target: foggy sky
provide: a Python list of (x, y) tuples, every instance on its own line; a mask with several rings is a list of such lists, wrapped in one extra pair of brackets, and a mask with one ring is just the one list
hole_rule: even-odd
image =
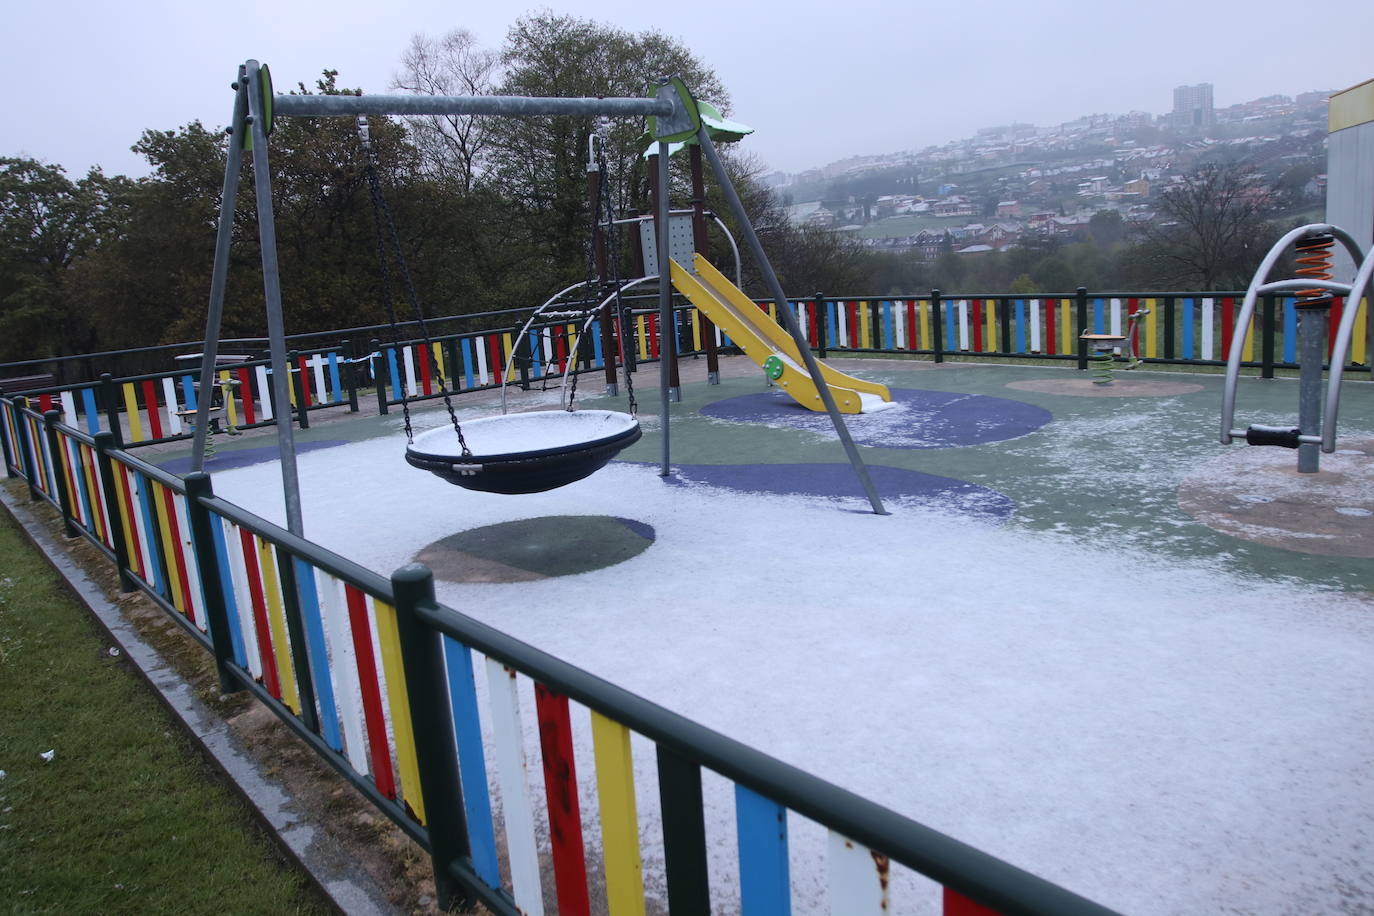
[[(1212, 82), (1218, 108), (1264, 95), (1346, 88), (1374, 76), (1367, 49), (1374, 8), (1359, 0), (1331, 0), (1300, 15), (1293, 3), (1163, 0), (1147, 6), (1070, 2), (872, 2), (752, 4), (721, 0), (663, 4), (617, 0), (564, 0), (545, 7), (634, 31), (656, 29), (678, 39), (717, 73), (732, 95), (734, 117), (757, 128), (744, 145), (769, 167), (794, 172), (853, 155), (923, 147), (969, 136), (978, 128), (1019, 120), (1047, 126), (1095, 112), (1169, 111), (1175, 85)], [(64, 166), (73, 179), (97, 163), (109, 173), (146, 175), (147, 165), (128, 149), (146, 128), (173, 129), (195, 120), (216, 128), (229, 121), (236, 65), (251, 57), (270, 64), (278, 92), (314, 81), (325, 67), (340, 70), (340, 85), (385, 92), (411, 35), (467, 27), (485, 47), (498, 47), (522, 6), (428, 0), (299, 2), (251, 0), (226, 4), (178, 1), (9, 0), (4, 21), (8, 45), (0, 59), (0, 156), (25, 155)]]

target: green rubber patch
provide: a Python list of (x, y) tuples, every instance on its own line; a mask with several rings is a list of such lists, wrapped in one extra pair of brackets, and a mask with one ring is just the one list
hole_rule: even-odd
[(776, 356), (771, 356), (766, 359), (762, 365), (764, 372), (770, 379), (777, 380), (784, 374), (785, 366), (782, 360)]
[(647, 549), (656, 538), (652, 526), (625, 518), (602, 516), (553, 516), (518, 520), (459, 532), (430, 544), (417, 554), (416, 559), (432, 568), (437, 578), (445, 581), (507, 583), (529, 581), (594, 571), (627, 561)]

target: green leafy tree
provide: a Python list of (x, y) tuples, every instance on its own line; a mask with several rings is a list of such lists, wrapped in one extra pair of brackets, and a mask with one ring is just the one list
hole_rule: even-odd
[(112, 239), (117, 233), (130, 182), (120, 177), (109, 178), (96, 168), (74, 183), (61, 167), (23, 158), (4, 158), (0, 160), (0, 342), (0, 355), (11, 360), (77, 353), (95, 349), (96, 338), (89, 311), (72, 292), (72, 268)]
[(1088, 226), (1088, 232), (1093, 241), (1104, 247), (1111, 247), (1124, 241), (1127, 231), (1124, 221), (1118, 211), (1112, 210), (1098, 210), (1090, 219)]
[[(523, 284), (507, 285), (517, 296), (532, 299), (585, 273), (585, 248), (590, 231), (586, 186), (588, 138), (599, 127), (593, 117), (491, 118), (487, 178), (508, 207), (509, 242), (524, 256)], [(728, 111), (728, 99), (717, 77), (676, 41), (656, 32), (631, 33), (589, 21), (545, 12), (522, 18), (511, 28), (502, 50), (503, 79), (496, 90), (499, 94), (571, 97), (582, 96), (643, 97), (651, 79), (661, 75), (680, 75), (696, 95)], [(619, 213), (648, 203), (642, 121), (620, 120), (608, 124), (606, 148), (615, 203)]]

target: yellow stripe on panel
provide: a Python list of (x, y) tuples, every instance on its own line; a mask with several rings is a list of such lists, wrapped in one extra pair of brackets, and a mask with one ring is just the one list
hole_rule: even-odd
[[(512, 335), (509, 331), (502, 335), (503, 348), (501, 352), (508, 357), (514, 347)], [(502, 368), (504, 371), (504, 362)]]
[(1232, 333), (1239, 334), (1244, 334), (1245, 338), (1242, 353), (1242, 360), (1246, 362), (1254, 361), (1254, 342), (1256, 337), (1255, 328), (1259, 321), (1259, 310), (1257, 309), (1251, 320), (1249, 327), (1243, 327), (1237, 326)]
[(858, 305), (859, 339), (859, 347), (863, 349), (872, 349), (872, 326), (869, 302), (861, 301)]
[(114, 488), (118, 509), (119, 519), (127, 547), (129, 567), (137, 574), (141, 574), (137, 557), (136, 541), (130, 520), (132, 516), (131, 510), (125, 498), (124, 486), (120, 486), (120, 477), (127, 483), (127, 471), (124, 465), (114, 462), (114, 471), (117, 479)]
[(109, 540), (102, 505), (102, 491), (97, 484), (94, 452), (90, 452), (84, 445), (77, 443), (76, 448), (78, 462), (85, 482), (90, 503), (93, 525), (99, 536), (104, 540)]
[(984, 352), (995, 352), (1000, 349), (997, 334), (998, 327), (997, 320), (997, 300), (985, 299), (984, 304), (985, 331)]
[[(257, 549), (263, 576), (263, 588), (268, 609), (268, 618), (282, 699), (295, 714), (299, 715), (301, 707), (289, 641), (285, 623), (285, 617), (273, 545), (257, 536)], [(296, 647), (296, 651), (303, 651), (305, 647)]]
[(1148, 309), (1150, 313), (1145, 317), (1146, 333), (1146, 349), (1145, 356), (1149, 358), (1155, 358), (1159, 356), (1159, 318), (1160, 306), (1155, 298), (1143, 300), (1141, 307)]
[(934, 304), (927, 300), (918, 302), (919, 324), (919, 339), (917, 343), (917, 349), (935, 349), (931, 328), (931, 312)]
[(641, 315), (637, 317), (638, 339), (638, 359), (645, 362), (648, 358), (648, 334), (646, 317)]
[(168, 591), (173, 606), (183, 614), (187, 613), (182, 596), (182, 588), (180, 575), (175, 557), (180, 545), (174, 545), (171, 539), (169, 520), (164, 501), (162, 485), (150, 481), (150, 500), (154, 506), (159, 528), (162, 554), (169, 580)]
[(691, 320), (693, 347), (694, 351), (701, 351), (704, 349), (702, 341), (701, 332), (700, 314), (695, 308), (691, 312)]
[(1367, 339), (1368, 299), (1362, 299), (1359, 304), (1356, 318), (1353, 327), (1354, 332), (1352, 336), (1350, 361), (1362, 365), (1367, 365), (1366, 357)]
[(644, 916), (645, 906), (629, 729), (592, 710), (591, 716), (603, 843), (603, 854), (610, 916)]
[(122, 389), (131, 436), (130, 440), (134, 442), (142, 441), (144, 438), (137, 400), (132, 383), (123, 383)]
[(1060, 354), (1073, 354), (1077, 349), (1073, 324), (1073, 313), (1071, 304), (1072, 300), (1062, 299), (1060, 303), (1060, 323), (1061, 339)]
[(403, 798), (422, 825), (427, 821), (420, 782), (408, 692), (400, 650), (395, 607), (374, 599), (375, 615), (379, 647), (386, 684), (386, 692), (400, 773)]
[(432, 358), (432, 363), (436, 370), (436, 374), (439, 380), (447, 387), (447, 375), (445, 369), (445, 363), (441, 345), (438, 343), (433, 343), (431, 352)]
[(228, 426), (231, 430), (239, 425), (238, 412), (235, 395), (235, 388), (230, 377), (228, 370), (221, 370), (219, 374), (221, 389), (225, 406)]

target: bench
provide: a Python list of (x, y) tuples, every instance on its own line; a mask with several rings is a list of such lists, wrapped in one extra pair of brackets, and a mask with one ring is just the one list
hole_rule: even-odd
[(37, 373), (35, 374), (0, 378), (0, 391), (7, 395), (23, 394), (29, 392), (43, 391), (56, 387), (58, 383), (54, 375), (47, 373)]

